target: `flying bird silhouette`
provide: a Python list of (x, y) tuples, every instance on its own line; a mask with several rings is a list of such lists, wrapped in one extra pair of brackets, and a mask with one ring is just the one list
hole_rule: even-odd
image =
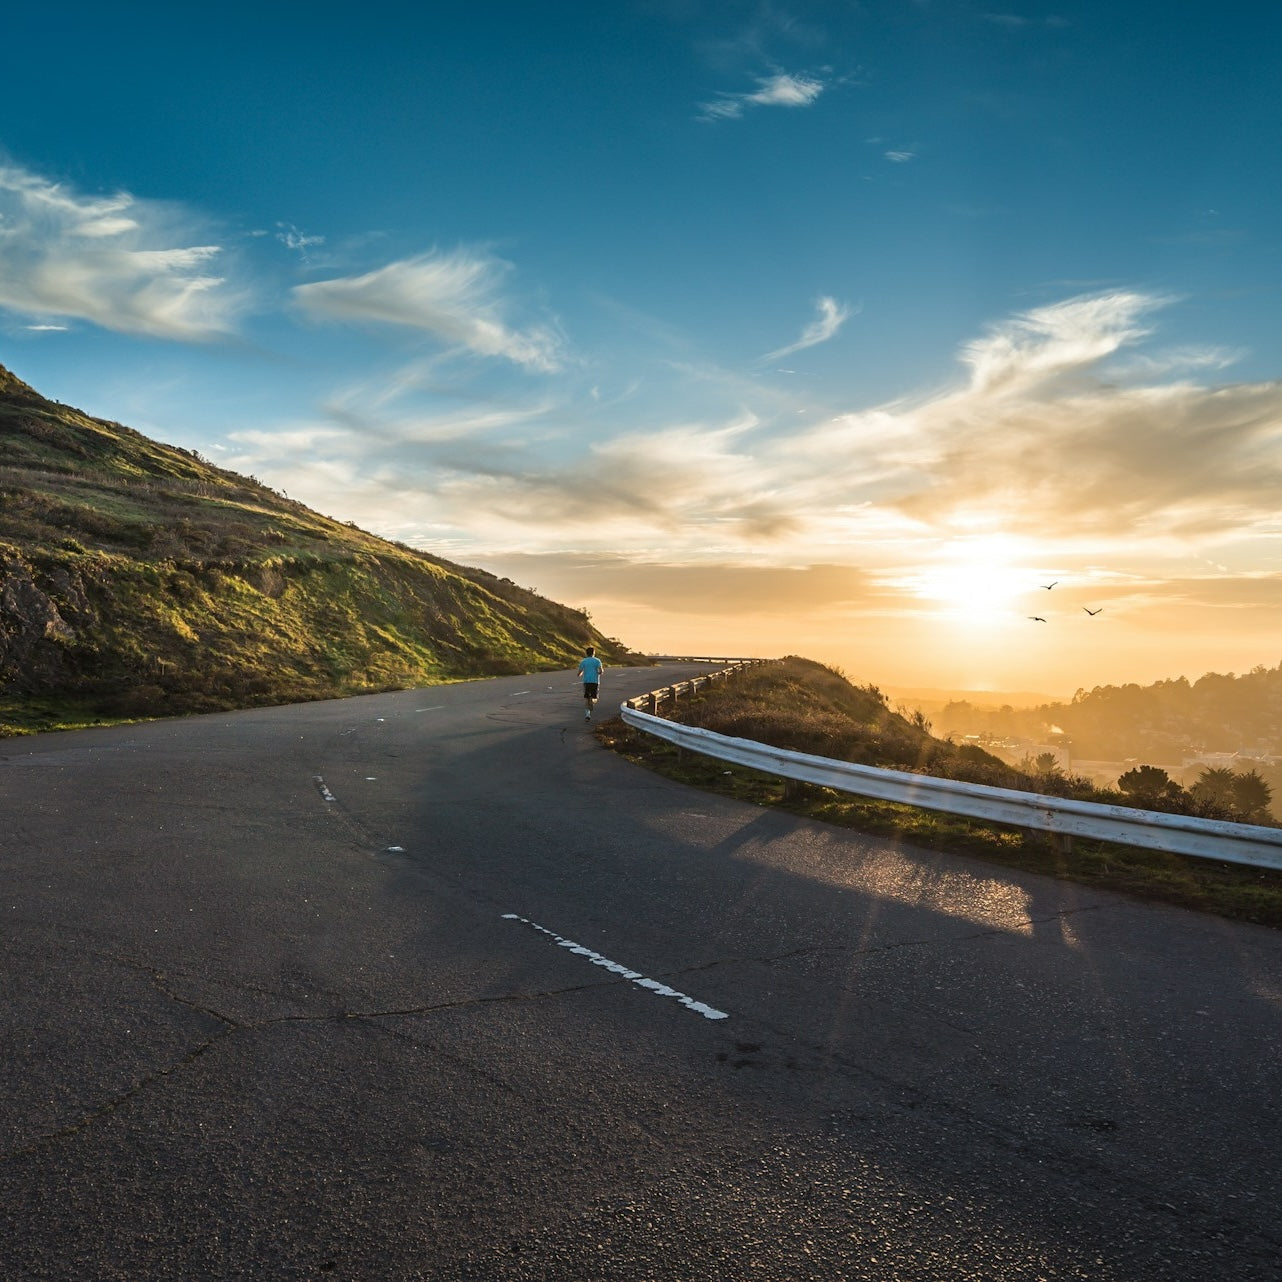
[(1029, 619), (1033, 621), (1046, 622), (1047, 620), (1040, 616), (1028, 616)]
[(1102, 612), (1102, 607), (1095, 610), (1092, 610), (1086, 607), (1082, 607), (1088, 615), (1094, 616), (1101, 612)]
[(1054, 581), (1050, 584), (1046, 585), (1040, 585), (1046, 590), (1050, 590), (1057, 585), (1058, 581)]

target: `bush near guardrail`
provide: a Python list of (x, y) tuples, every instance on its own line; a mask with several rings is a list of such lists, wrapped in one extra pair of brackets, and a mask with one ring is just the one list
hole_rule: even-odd
[[(1168, 852), (1282, 870), (1282, 829), (1093, 803), (856, 764), (773, 747), (666, 720), (641, 707), (656, 708), (660, 700), (698, 689), (692, 680), (635, 698), (620, 706), (624, 723), (684, 748), (785, 779), (811, 783), (862, 796), (930, 809), (970, 818), (1044, 831), (1066, 839), (1078, 836)], [(695, 679), (701, 682), (736, 671), (739, 667)]]

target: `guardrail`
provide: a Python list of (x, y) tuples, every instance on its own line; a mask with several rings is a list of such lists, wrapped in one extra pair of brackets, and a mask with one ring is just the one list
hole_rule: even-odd
[(624, 723), (690, 750), (787, 779), (811, 783), (858, 795), (984, 820), (1040, 830), (1066, 838), (1077, 836), (1181, 854), (1282, 870), (1282, 829), (1086, 802), (861, 765), (773, 747), (669, 721), (637, 707), (659, 691), (621, 705)]
[(659, 688), (627, 700), (621, 707), (636, 710), (645, 709), (651, 714), (656, 714), (659, 703), (669, 698), (674, 699), (694, 693), (703, 686), (713, 684), (747, 668), (771, 662), (763, 659), (683, 659), (668, 658), (667, 662), (690, 662), (721, 663), (727, 665), (716, 672), (701, 674), (686, 681)]
[(661, 655), (647, 655), (646, 657), (657, 663), (697, 663), (729, 665), (739, 667), (771, 662), (775, 660), (752, 657), (735, 656)]

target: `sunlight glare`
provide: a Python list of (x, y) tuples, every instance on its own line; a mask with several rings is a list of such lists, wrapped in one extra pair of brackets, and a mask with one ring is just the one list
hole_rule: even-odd
[(1034, 579), (1033, 571), (1015, 562), (1017, 555), (1025, 550), (1018, 541), (1004, 536), (991, 535), (955, 541), (942, 550), (939, 563), (912, 576), (909, 587), (918, 598), (937, 604), (940, 613), (976, 625), (995, 621), (1009, 613), (1017, 599), (1026, 593)]

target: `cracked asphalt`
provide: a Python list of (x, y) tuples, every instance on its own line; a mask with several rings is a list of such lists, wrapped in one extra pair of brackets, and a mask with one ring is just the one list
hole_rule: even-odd
[[(541, 1282), (1056, 1280), (1147, 1282), (1282, 1278), (1282, 935), (875, 840), (707, 796), (645, 773), (598, 748), (568, 672), (0, 743), (0, 947), (5, 1044), (0, 1092), (0, 1279), (26, 1279), (430, 1279)], [(605, 674), (609, 702), (690, 674), (675, 666)]]

